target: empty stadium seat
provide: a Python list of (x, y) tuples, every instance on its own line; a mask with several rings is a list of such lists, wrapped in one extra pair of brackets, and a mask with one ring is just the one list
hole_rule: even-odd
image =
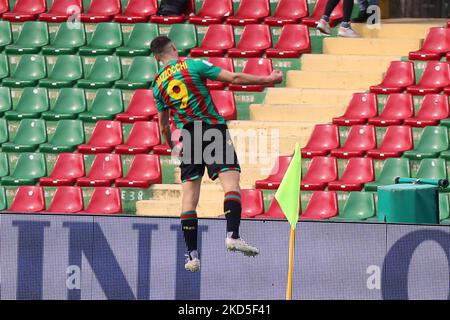
[(90, 200), (84, 212), (82, 213), (101, 214), (119, 214), (122, 212), (122, 208), (120, 192), (119, 188), (101, 187), (96, 187), (93, 192)]
[(259, 57), (263, 55), (265, 51), (272, 46), (272, 42), (270, 29), (268, 25), (260, 24), (251, 24), (245, 26), (239, 41), (235, 48), (228, 49), (228, 57)]
[(13, 39), (10, 22), (8, 21), (0, 21), (0, 51), (1, 51), (8, 45), (12, 43)]
[(83, 210), (84, 206), (83, 196), (81, 187), (76, 186), (62, 186), (57, 188), (53, 196), (51, 203), (46, 212), (53, 213), (77, 213)]
[(87, 112), (83, 112), (79, 114), (79, 119), (89, 122), (95, 122), (99, 120), (113, 120), (116, 114), (122, 113), (124, 108), (123, 106), (122, 91), (118, 89), (98, 89), (96, 94)]
[(47, 89), (41, 88), (28, 87), (23, 90), (21, 95), (14, 109), (10, 111), (6, 111), (5, 114), (6, 119), (11, 120), (19, 120), (29, 118), (39, 118), (41, 114), (49, 109), (49, 99)]
[(235, 44), (234, 33), (232, 25), (222, 24), (214, 24), (209, 26), (203, 39), (199, 47), (191, 49), (190, 54), (193, 57), (201, 57), (203, 56), (216, 57), (224, 56), (227, 52), (227, 50), (233, 48)]
[(312, 158), (316, 156), (323, 156), (328, 155), (331, 150), (339, 148), (340, 144), (339, 131), (338, 126), (329, 124), (321, 124), (319, 125), (315, 125), (314, 129), (305, 147), (301, 149), (302, 157), (307, 158)]
[(344, 169), (343, 173), (341, 177), (338, 181), (328, 183), (328, 190), (343, 191), (360, 191), (363, 187), (365, 183), (370, 182), (374, 180), (374, 175), (373, 160), (370, 158), (364, 158), (357, 157), (353, 158), (350, 158), (347, 164)]
[(354, 93), (352, 98), (343, 116), (333, 118), (333, 124), (341, 126), (350, 126), (358, 124), (366, 124), (368, 119), (372, 118), (377, 116), (378, 112), (378, 105), (377, 98), (376, 94), (372, 93)]
[(70, 23), (61, 23), (53, 39), (50, 40), (50, 44), (42, 48), (42, 53), (46, 55), (76, 54), (79, 48), (85, 45), (86, 41), (86, 35), (84, 25), (80, 23), (75, 29)]
[[(233, 61), (231, 58), (227, 57), (212, 57), (207, 60), (214, 65), (222, 69), (232, 72), (234, 72), (234, 68)], [(221, 90), (225, 89), (228, 85), (227, 83), (221, 82), (220, 81), (207, 79), (206, 85), (209, 90)]]
[(184, 13), (180, 15), (164, 16), (158, 15), (158, 14), (150, 16), (150, 21), (154, 23), (161, 24), (170, 24), (183, 23), (189, 15), (195, 11), (195, 7), (194, 0), (191, 0), (187, 2), (187, 4), (186, 9)]
[(219, 114), (226, 120), (237, 120), (237, 112), (235, 100), (234, 95), (232, 91), (218, 90), (211, 90), (210, 93), (213, 102)]
[(369, 119), (368, 123), (377, 126), (385, 126), (398, 125), (402, 124), (404, 120), (414, 115), (414, 105), (413, 96), (408, 93), (393, 93), (388, 96), (380, 116)]
[(9, 54), (19, 55), (20, 54), (29, 54), (41, 52), (41, 48), (49, 43), (49, 35), (47, 26), (47, 22), (37, 21), (28, 21), (23, 24), (21, 30), (16, 41), (12, 44), (6, 47), (6, 53)]
[(78, 114), (86, 110), (87, 103), (85, 96), (84, 89), (76, 88), (64, 88), (60, 90), (57, 98), (52, 109), (48, 111), (42, 113), (42, 118), (49, 120), (72, 119), (76, 119), (78, 116)]
[(446, 163), (444, 159), (438, 158), (436, 159), (425, 159), (421, 160), (419, 168), (416, 175), (416, 178), (425, 179), (447, 179), (447, 174)]
[(448, 224), (450, 221), (449, 222), (450, 214), (450, 206), (449, 202), (448, 195), (447, 193), (440, 193), (439, 196), (439, 217), (440, 223)]
[(34, 151), (38, 148), (40, 144), (45, 143), (47, 139), (46, 125), (44, 120), (40, 119), (24, 119), (21, 120), (15, 136), (11, 141), (2, 144), (2, 151), (7, 152), (29, 152)]
[(30, 20), (36, 20), (40, 14), (46, 12), (46, 0), (16, 0), (14, 7), (10, 12), (6, 12), (2, 14), (2, 19), (14, 22), (22, 22)]
[(82, 22), (88, 22), (93, 23), (110, 21), (117, 15), (121, 13), (121, 4), (120, 0), (91, 0), (90, 4), (85, 13), (81, 13), (80, 18)]
[(12, 87), (29, 87), (36, 86), (39, 80), (45, 78), (47, 73), (46, 68), (46, 64), (44, 56), (40, 55), (25, 54), (21, 56), (21, 57), (15, 70), (10, 77), (3, 79), (2, 84), (3, 86)]
[(1, 185), (28, 185), (35, 184), (42, 177), (46, 175), (46, 164), (45, 159), (43, 153), (32, 153), (24, 152), (20, 154), (16, 164), (11, 174), (7, 176), (1, 178)]
[(441, 126), (429, 126), (425, 127), (419, 141), (413, 150), (411, 150), (404, 152), (403, 156), (412, 159), (435, 158), (439, 157), (439, 153), (448, 149), (449, 149), (448, 132), (448, 128)]
[(122, 37), (121, 25), (119, 23), (111, 22), (104, 22), (96, 24), (96, 28), (86, 46), (79, 48), (79, 54), (83, 56), (112, 55), (115, 51), (115, 49), (121, 46), (123, 42)]
[(122, 134), (122, 130), (120, 121), (113, 121), (101, 120), (97, 122), (93, 132), (87, 144), (83, 144), (78, 146), (78, 151), (81, 153), (99, 153), (112, 152), (115, 146), (121, 144), (123, 139)]
[(124, 14), (117, 14), (114, 19), (116, 22), (125, 23), (140, 23), (145, 22), (149, 20), (150, 16), (156, 14), (158, 8), (158, 4), (157, 0), (129, 0), (127, 5), (123, 13)]
[(315, 191), (312, 195), (304, 211), (300, 216), (300, 220), (319, 220), (328, 219), (334, 217), (338, 215), (338, 204), (336, 192), (332, 191)]
[(83, 4), (82, 0), (54, 0), (48, 12), (42, 13), (39, 16), (39, 20), (54, 23), (60, 23), (68, 21), (70, 17), (82, 13)]
[[(267, 58), (249, 58), (246, 63), (244, 67), (242, 72), (258, 76), (269, 76), (273, 71), (272, 59)], [(262, 91), (267, 87), (273, 87), (273, 85), (245, 85), (229, 84), (229, 90), (236, 91), (247, 91), (258, 92)]]
[(337, 162), (335, 157), (327, 157), (319, 156), (313, 158), (305, 175), (301, 181), (301, 190), (324, 190), (329, 182), (336, 181), (338, 178), (338, 173)]
[(159, 67), (158, 63), (154, 57), (135, 57), (126, 74), (123, 79), (116, 81), (115, 86), (117, 88), (129, 90), (132, 90), (149, 88), (151, 83), (154, 79)]
[(84, 139), (84, 130), (82, 121), (78, 120), (60, 120), (57, 124), (55, 131), (52, 137), (50, 138), (48, 143), (41, 144), (39, 148), (39, 152), (52, 153), (71, 152), (75, 151), (77, 146), (85, 142)]
[(85, 176), (85, 167), (83, 155), (78, 153), (60, 153), (57, 158), (52, 171), (49, 176), (40, 178), (39, 181), (40, 185), (45, 186), (69, 186), (74, 184), (78, 178)]
[(34, 213), (39, 212), (45, 210), (45, 202), (44, 191), (42, 187), (38, 186), (20, 186), (17, 191), (7, 212), (30, 213)]
[(115, 185), (118, 187), (127, 187), (148, 188), (153, 184), (157, 184), (162, 183), (162, 178), (161, 167), (158, 155), (152, 154), (140, 154), (135, 156), (129, 170), (127, 174), (124, 178), (119, 178), (115, 180)]
[(132, 154), (147, 153), (151, 151), (153, 147), (160, 144), (160, 134), (158, 122), (154, 121), (139, 121), (134, 123), (127, 140), (124, 144), (115, 146), (116, 153), (127, 154)]
[(311, 53), (311, 45), (308, 27), (304, 25), (294, 25), (288, 24), (283, 27), (278, 41), (274, 47), (266, 50), (266, 56), (270, 58), (298, 58), (303, 53)]
[(350, 192), (347, 200), (342, 210), (339, 211), (339, 216), (332, 219), (333, 220), (339, 220), (356, 221), (365, 220), (376, 216), (375, 202), (373, 193), (369, 192)]
[(384, 159), (393, 157), (397, 157), (401, 156), (403, 152), (409, 150), (413, 148), (413, 140), (412, 131), (409, 126), (389, 126), (386, 131), (382, 140), (378, 148), (376, 149), (370, 150), (367, 152), (367, 156), (376, 159)]
[(122, 75), (121, 63), (118, 56), (98, 56), (95, 61), (89, 73), (84, 79), (80, 79), (77, 83), (78, 87), (95, 89), (102, 88), (107, 88), (112, 87), (115, 81), (121, 79)]
[(240, 26), (250, 24), (255, 24), (263, 22), (266, 17), (270, 16), (270, 6), (268, 0), (241, 0), (238, 8), (236, 13), (226, 19), (227, 24), (236, 25)]
[(407, 92), (411, 93), (415, 95), (424, 95), (434, 93), (440, 93), (445, 87), (450, 86), (450, 64), (447, 62), (429, 61), (426, 66), (422, 76), (420, 80), (417, 85), (412, 85), (407, 88)]
[[(311, 15), (302, 19), (302, 23), (310, 27), (316, 27), (319, 21), (323, 15), (325, 10), (326, 5), (328, 1), (326, 0), (317, 0), (313, 11)], [(343, 1), (339, 1), (339, 3), (336, 7), (332, 12), (329, 18), (330, 18), (329, 22), (332, 27), (336, 26), (342, 19), (343, 15)]]
[(264, 207), (263, 194), (261, 190), (255, 189), (241, 189), (242, 216), (244, 218), (252, 218), (264, 214)]
[(2, 13), (8, 12), (9, 8), (9, 1), (7, 0), (1, 0), (0, 3), (0, 15), (4, 14)]
[(270, 175), (266, 178), (262, 180), (257, 180), (255, 183), (255, 187), (259, 189), (278, 189), (279, 186), (291, 161), (293, 156), (279, 156), (276, 161), (271, 171)]
[(387, 71), (384, 76), (383, 81), (378, 85), (370, 87), (370, 92), (381, 94), (387, 94), (403, 92), (407, 87), (415, 84), (415, 78), (414, 63), (410, 61), (392, 61)]
[(12, 106), (12, 101), (10, 89), (6, 87), (0, 87), (0, 116), (4, 117), (3, 116), (6, 111), (11, 110)]
[(376, 148), (376, 137), (375, 130), (374, 126), (370, 125), (355, 125), (351, 127), (346, 140), (341, 148), (331, 150), (331, 155), (340, 158), (345, 158), (360, 157), (364, 156), (367, 151)]
[(377, 191), (378, 186), (391, 185), (395, 183), (395, 178), (400, 177), (407, 178), (411, 176), (410, 166), (409, 159), (405, 158), (388, 158), (384, 163), (383, 167), (378, 177), (372, 182), (366, 183), (364, 189), (367, 191)]
[(172, 40), (181, 56), (188, 56), (191, 49), (197, 47), (198, 43), (197, 36), (197, 31), (195, 25), (185, 24), (175, 24), (172, 25), (168, 35), (168, 37)]
[(0, 187), (0, 210), (4, 210), (7, 209), (6, 193), (4, 187)]
[(409, 54), (409, 58), (412, 60), (439, 60), (444, 57), (447, 52), (450, 52), (450, 28), (434, 27), (430, 28), (429, 32), (420, 50), (411, 52)]
[(8, 56), (5, 54), (0, 54), (0, 81), (5, 78), (9, 76), (9, 67)]
[(308, 4), (306, 0), (280, 0), (277, 6), (273, 15), (265, 18), (264, 21), (267, 24), (273, 26), (281, 26), (287, 24), (295, 24), (300, 23), (302, 19), (308, 16)]
[(96, 155), (92, 163), (92, 165), (89, 171), (85, 177), (81, 177), (77, 179), (77, 185), (82, 186), (109, 186), (114, 183), (115, 179), (122, 177), (122, 167), (120, 155), (116, 154), (101, 153)]
[(81, 57), (77, 55), (62, 55), (57, 58), (55, 63), (53, 67), (49, 73), (47, 78), (39, 80), (39, 86), (43, 87), (52, 88), (56, 88), (71, 87), (76, 84), (77, 81), (83, 77), (83, 68), (82, 64)]
[(120, 56), (125, 56), (129, 57), (134, 56), (146, 56), (150, 55), (150, 47), (152, 40), (158, 36), (159, 32), (158, 25), (154, 24), (146, 23), (136, 23), (133, 28), (127, 39), (124, 41), (124, 45), (116, 49), (116, 54)]
[[(9, 140), (9, 136), (8, 125), (6, 119), (2, 118), (0, 118), (0, 144), (1, 144), (8, 141)], [(2, 171), (0, 168), (0, 172), (2, 172)], [(2, 154), (1, 152), (0, 155)], [(0, 175), (1, 177), (1, 173)]]
[(134, 93), (131, 99), (125, 112), (120, 114), (115, 115), (116, 120), (127, 123), (132, 123), (138, 121), (146, 121), (151, 120), (154, 116), (158, 114), (155, 101), (153, 97), (153, 91), (149, 89), (137, 89)]
[(405, 119), (405, 125), (409, 125), (415, 127), (421, 127), (437, 125), (439, 124), (440, 120), (442, 120), (449, 117), (449, 103), (448, 96), (444, 94), (430, 94), (425, 96), (423, 100), (420, 108), (416, 116), (411, 118)]
[(286, 218), (276, 199), (274, 197), (271, 202), (268, 209), (264, 214), (256, 216), (255, 218), (264, 219), (286, 219)]
[(233, 5), (232, 0), (205, 0), (199, 10), (197, 14), (189, 17), (189, 22), (193, 24), (200, 25), (206, 25), (222, 23), (227, 17), (233, 14)]

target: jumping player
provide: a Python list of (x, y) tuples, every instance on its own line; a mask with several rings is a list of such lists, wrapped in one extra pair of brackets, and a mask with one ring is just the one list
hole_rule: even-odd
[[(181, 158), (182, 201), (181, 224), (188, 251), (185, 269), (192, 272), (199, 271), (200, 265), (199, 254), (197, 250), (197, 231), (198, 225), (196, 209), (198, 204), (202, 179), (206, 167), (211, 180), (219, 179), (225, 194), (224, 205), (224, 211), (226, 219), (226, 248), (230, 251), (238, 251), (248, 256), (254, 256), (259, 253), (258, 249), (246, 243), (239, 235), (239, 230), (241, 217), (240, 174), (240, 168), (231, 138), (224, 118), (218, 113), (205, 84), (205, 79), (218, 80), (224, 82), (243, 85), (260, 84), (276, 84), (281, 82), (283, 76), (281, 71), (275, 71), (269, 76), (257, 76), (241, 73), (233, 73), (219, 68), (205, 61), (198, 59), (181, 59), (173, 42), (167, 36), (161, 36), (154, 39), (151, 44), (151, 50), (157, 60), (163, 64), (154, 80), (153, 87), (154, 97), (157, 105), (159, 122), (162, 134), (164, 138), (172, 149), (173, 154), (178, 154)], [(171, 114), (177, 126), (182, 130), (182, 149), (172, 140), (169, 119)], [(214, 150), (208, 158), (207, 151), (214, 145)]]

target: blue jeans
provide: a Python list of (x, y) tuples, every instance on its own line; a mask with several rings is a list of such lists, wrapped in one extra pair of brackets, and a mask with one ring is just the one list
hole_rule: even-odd
[(379, 0), (358, 0), (358, 2), (360, 6), (360, 10), (362, 11), (366, 11), (369, 6), (372, 5), (379, 5)]

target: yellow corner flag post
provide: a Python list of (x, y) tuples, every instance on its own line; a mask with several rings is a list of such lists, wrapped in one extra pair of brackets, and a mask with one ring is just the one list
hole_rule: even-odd
[(301, 154), (299, 144), (297, 143), (295, 148), (295, 152), (281, 183), (275, 195), (275, 198), (291, 226), (289, 252), (288, 280), (286, 294), (286, 299), (291, 301), (292, 297), (293, 266), (294, 254), (295, 232), (299, 216), (300, 194), (301, 168)]

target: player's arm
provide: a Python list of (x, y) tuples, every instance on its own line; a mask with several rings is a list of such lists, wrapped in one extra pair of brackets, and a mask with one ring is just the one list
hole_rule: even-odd
[(171, 134), (169, 118), (170, 118), (170, 113), (169, 109), (164, 109), (164, 110), (158, 113), (158, 116), (160, 129), (165, 141), (166, 141), (171, 149), (173, 149), (174, 145), (172, 140), (171, 138)]
[(278, 70), (273, 71), (271, 75), (267, 76), (257, 76), (249, 74), (243, 73), (232, 72), (222, 69), (218, 76), (216, 80), (223, 82), (241, 85), (259, 85), (278, 84), (282, 82), (283, 78), (283, 73)]

